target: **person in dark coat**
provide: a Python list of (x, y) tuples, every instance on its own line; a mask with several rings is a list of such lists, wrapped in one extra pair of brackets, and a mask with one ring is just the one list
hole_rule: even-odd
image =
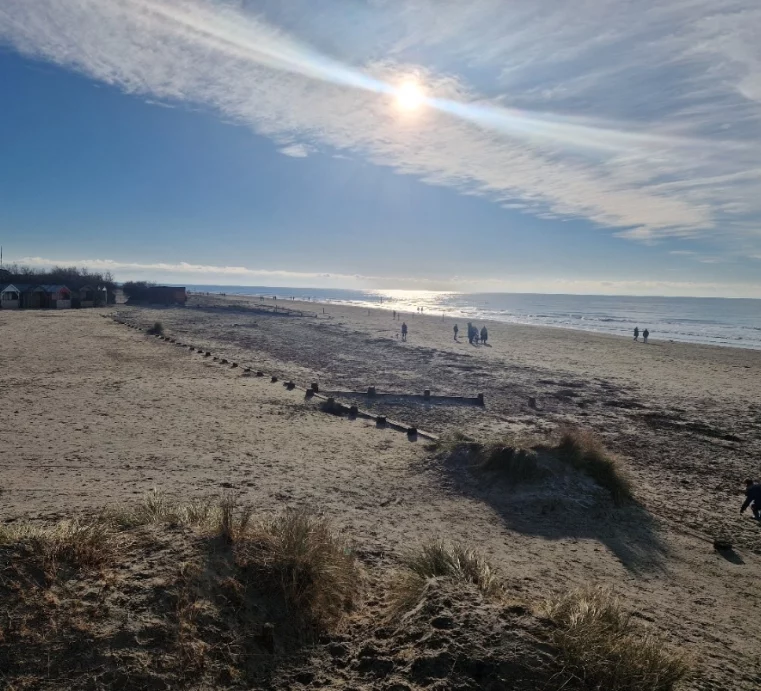
[(406, 322), (403, 322), (401, 327), (402, 341), (406, 341), (407, 339), (408, 328), (406, 324)]
[(480, 333), (481, 342), (485, 345), (487, 341), (488, 336), (488, 332), (486, 326), (483, 326)]
[(750, 506), (751, 509), (755, 518), (761, 520), (761, 484), (754, 483), (750, 478), (745, 481), (746, 487), (746, 498), (740, 510), (741, 515)]

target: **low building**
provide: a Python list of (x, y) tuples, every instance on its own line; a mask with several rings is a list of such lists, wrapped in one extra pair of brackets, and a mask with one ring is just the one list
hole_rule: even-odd
[(55, 284), (53, 285), (44, 285), (40, 286), (44, 292), (43, 307), (55, 309), (70, 309), (72, 305), (71, 292), (66, 286)]
[(25, 309), (32, 308), (40, 308), (44, 306), (45, 293), (42, 286), (31, 284), (14, 284), (20, 293), (20, 307)]
[(186, 287), (166, 286), (147, 286), (129, 295), (128, 304), (138, 304), (185, 305), (187, 300)]
[(154, 286), (149, 289), (149, 301), (153, 303), (166, 304), (175, 304), (186, 305), (187, 296), (185, 287), (163, 286)]
[(21, 305), (20, 302), (20, 289), (12, 284), (0, 284), (0, 309), (19, 309)]

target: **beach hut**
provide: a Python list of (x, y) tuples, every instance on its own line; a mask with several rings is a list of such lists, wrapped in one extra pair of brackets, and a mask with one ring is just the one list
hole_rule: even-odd
[(23, 309), (34, 308), (39, 308), (43, 306), (44, 298), (44, 292), (41, 286), (39, 286), (32, 284), (22, 284), (16, 283), (15, 286), (19, 292), (20, 302), (20, 307)]
[(79, 289), (78, 293), (79, 301), (79, 306), (83, 308), (92, 307), (96, 305), (98, 295), (96, 290), (93, 286), (85, 285)]
[(44, 293), (44, 297), (43, 306), (54, 309), (67, 309), (71, 308), (71, 292), (66, 286), (57, 284), (45, 285), (41, 286)]
[(2, 284), (0, 287), (0, 309), (19, 309), (20, 305), (20, 292), (18, 288), (12, 284)]

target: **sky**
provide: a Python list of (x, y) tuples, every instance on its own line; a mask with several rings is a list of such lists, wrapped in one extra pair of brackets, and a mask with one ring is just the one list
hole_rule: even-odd
[(467, 0), (243, 0), (1, 0), (0, 5), (0, 237), (5, 261), (37, 266), (76, 265), (112, 271), (117, 280), (150, 279), (172, 283), (564, 293), (761, 297), (761, 4), (756, 0)]

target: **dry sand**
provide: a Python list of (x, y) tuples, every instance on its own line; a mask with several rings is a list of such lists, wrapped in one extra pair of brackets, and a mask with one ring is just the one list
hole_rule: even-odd
[[(594, 428), (629, 464), (643, 508), (621, 509), (575, 501), (576, 486), (552, 487), (519, 494), (481, 481), (459, 467), (448, 465), (405, 436), (362, 420), (329, 417), (304, 401), (303, 389), (288, 391), (267, 379), (256, 378), (100, 317), (101, 310), (0, 313), (0, 391), (4, 418), (0, 430), (0, 520), (51, 519), (137, 497), (152, 486), (176, 496), (207, 495), (230, 487), (261, 511), (304, 506), (328, 516), (355, 541), (358, 554), (369, 566), (393, 565), (403, 550), (432, 536), (464, 541), (490, 555), (517, 595), (534, 598), (595, 582), (615, 587), (638, 617), (694, 656), (700, 674), (694, 689), (753, 689), (761, 684), (760, 596), (761, 528), (748, 515), (739, 516), (741, 479), (760, 474), (761, 444), (761, 352), (664, 343), (636, 344), (624, 339), (577, 332), (490, 324), (490, 348), (452, 342), (452, 322), (433, 316), (406, 315), (410, 342), (399, 343), (390, 313), (345, 307), (287, 304), (291, 308), (320, 312), (312, 317), (260, 312), (256, 300), (203, 298), (200, 305), (179, 309), (119, 308), (124, 318), (146, 327), (159, 318), (169, 334), (225, 358), (305, 385), (318, 380), (322, 389), (357, 390), (373, 384), (381, 391), (486, 394), (486, 407), (346, 399), (436, 433), (458, 428), (482, 436), (508, 431), (544, 432), (566, 421)], [(721, 533), (739, 547), (730, 560), (713, 551), (710, 541)]]

